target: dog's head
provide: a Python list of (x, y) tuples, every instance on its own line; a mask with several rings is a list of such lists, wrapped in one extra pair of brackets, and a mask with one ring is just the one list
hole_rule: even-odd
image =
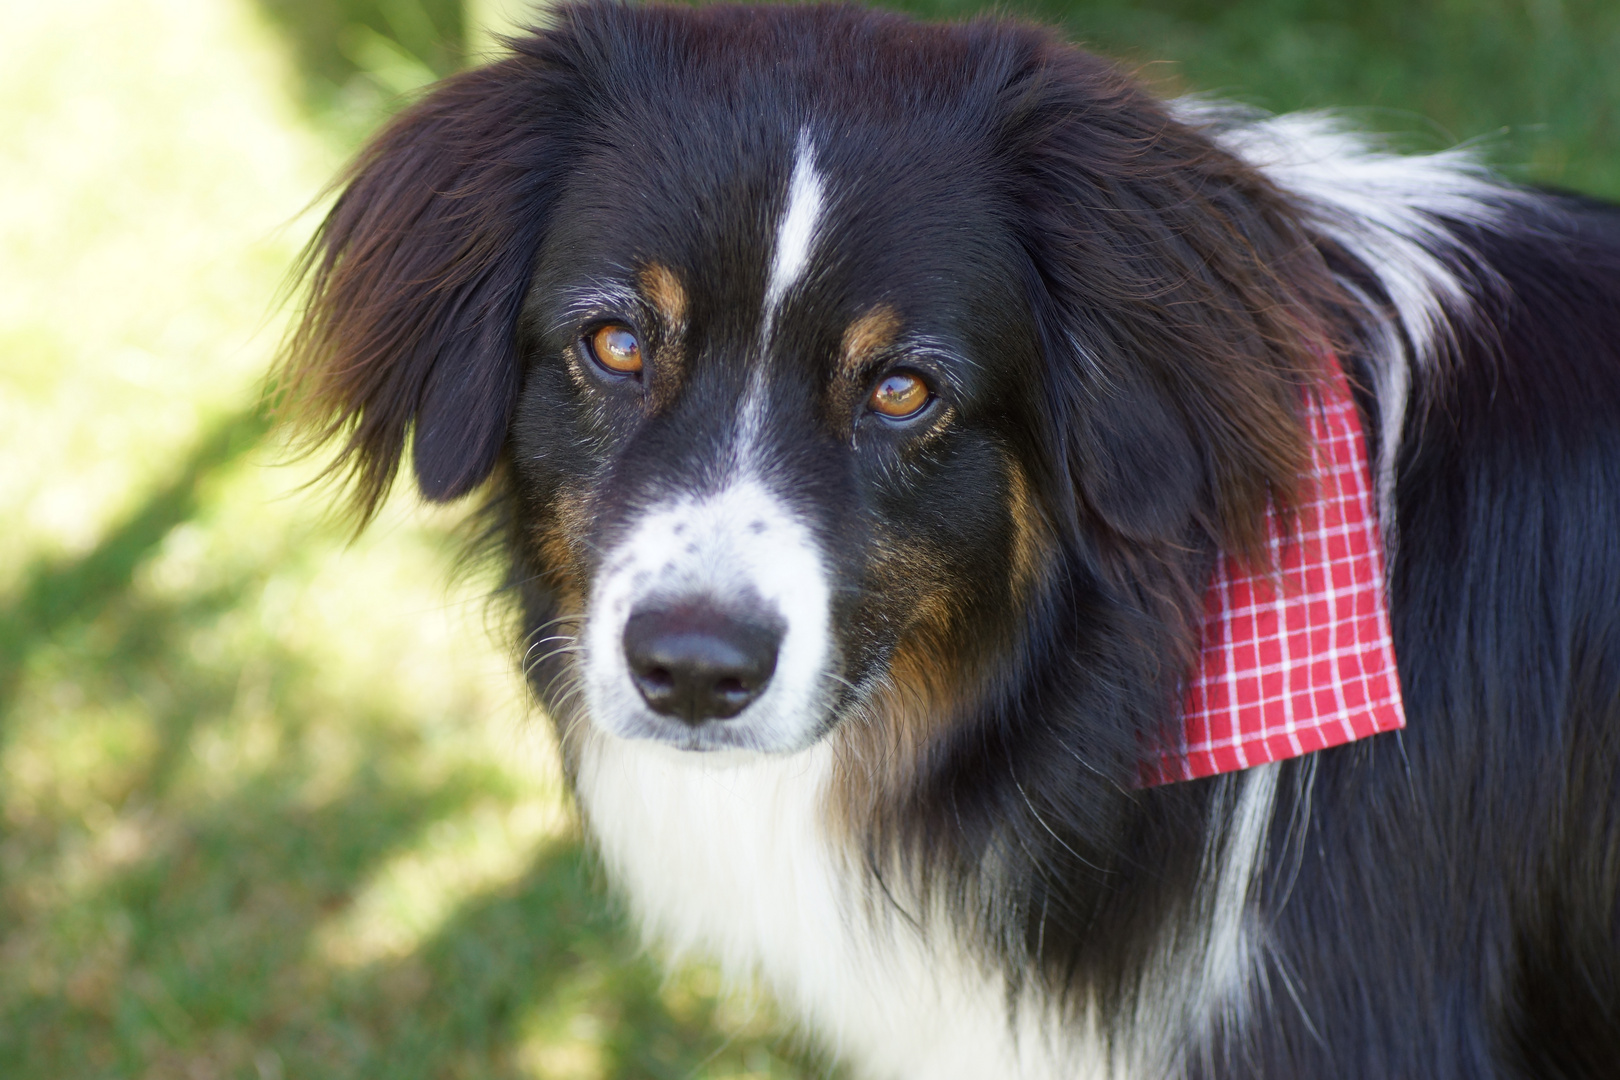
[[(799, 750), (843, 726), (915, 750), (1061, 659), (1070, 699), (1170, 703), (1202, 577), (1215, 551), (1259, 552), (1268, 500), (1287, 507), (1307, 452), (1298, 411), (1326, 329), (1311, 319), (1326, 275), (1274, 189), (1107, 64), (1030, 27), (993, 21), (936, 27), (848, 7), (584, 7), (558, 9), (554, 28), (517, 40), (510, 58), (448, 80), (396, 120), (360, 158), (312, 251), (312, 299), (284, 370), (320, 434), (340, 437), (366, 513), (387, 489), (409, 440), (419, 489), (431, 500), (457, 499), (496, 475), (537, 650), (565, 647), (536, 669), (535, 684), (559, 710), (582, 704), (596, 730), (693, 749)], [(1126, 769), (1141, 732), (1115, 730), (1103, 767)]]

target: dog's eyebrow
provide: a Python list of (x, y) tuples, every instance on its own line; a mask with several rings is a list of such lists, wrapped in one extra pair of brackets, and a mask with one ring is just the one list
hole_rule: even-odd
[[(849, 380), (859, 379), (868, 373), (874, 362), (885, 356), (902, 360), (907, 357), (933, 361), (929, 369), (957, 390), (963, 390), (963, 373), (978, 370), (980, 365), (952, 342), (936, 335), (913, 332), (899, 332), (899, 315), (885, 305), (881, 305), (850, 324), (845, 332), (839, 370), (840, 375)], [(877, 322), (861, 327), (863, 320), (886, 310), (895, 321), (891, 329)], [(886, 338), (876, 334), (858, 343), (859, 353), (851, 350), (851, 338), (869, 331), (885, 330), (889, 331)]]
[(637, 276), (642, 293), (664, 319), (672, 332), (678, 334), (684, 329), (687, 309), (687, 294), (678, 276), (664, 264), (653, 262), (646, 265)]
[(951, 342), (937, 335), (919, 334), (902, 334), (892, 347), (896, 353), (937, 361), (938, 374), (957, 389), (963, 389), (961, 375), (965, 372), (978, 370), (980, 366), (971, 356)]
[(879, 353), (893, 344), (900, 329), (901, 321), (898, 312), (889, 304), (877, 304), (851, 322), (844, 331), (840, 356), (840, 369), (844, 377), (852, 379), (861, 375)]
[(606, 312), (628, 312), (644, 308), (647, 301), (633, 288), (621, 282), (608, 279), (597, 279), (559, 290), (562, 303), (556, 315), (546, 328), (550, 334), (557, 335), (574, 331), (581, 322)]

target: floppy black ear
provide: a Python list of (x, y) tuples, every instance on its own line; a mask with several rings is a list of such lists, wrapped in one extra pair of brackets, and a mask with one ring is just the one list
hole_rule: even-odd
[(1069, 470), (1079, 486), (1081, 499), (1096, 516), (1125, 538), (1140, 544), (1180, 539), (1206, 499), (1207, 489), (1201, 463), (1182, 416), (1175, 415), (1162, 396), (1134, 378), (1129, 385), (1114, 380), (1099, 393), (1085, 393), (1091, 403), (1082, 416), (1072, 418)]
[(1108, 527), (1130, 540), (1184, 544), (1194, 523), (1226, 551), (1264, 559), (1268, 503), (1290, 521), (1302, 472), (1310, 461), (1303, 410), (1333, 336), (1330, 323), (1337, 288), (1289, 202), (1265, 178), (1184, 122), (1106, 62), (1050, 38), (1036, 48), (1023, 75), (1009, 83), (1004, 152), (1019, 174), (1018, 204), (1060, 442), (1080, 500)]
[(280, 381), (289, 414), (319, 442), (338, 436), (345, 440), (333, 469), (350, 475), (362, 523), (374, 513), (397, 471), (407, 435), (414, 428), (413, 464), (420, 490), (429, 500), (446, 501), (464, 495), (489, 476), (501, 452), (520, 377), (513, 333), (550, 206), (556, 196), (573, 118), (567, 45), (550, 36), (519, 41), (520, 52), (504, 61), (450, 78), (397, 118), (363, 151), (344, 178), (346, 186), (305, 254), (309, 299), (281, 362)]

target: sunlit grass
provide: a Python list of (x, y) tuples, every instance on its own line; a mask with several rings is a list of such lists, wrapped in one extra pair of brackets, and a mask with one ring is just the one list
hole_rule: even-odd
[(265, 283), (277, 280), (297, 239), (297, 229), (283, 230), (332, 164), (298, 128), (278, 86), (284, 75), (272, 51), (239, 46), (249, 28), (233, 4), (12, 4), (0, 45), (0, 172), (8, 189), (0, 205), (0, 350), (7, 383), (0, 410), (0, 453), (41, 467), (0, 471), (0, 500), (12, 511), (0, 539), (0, 572), (16, 573), (33, 555), (82, 551), (189, 445), (209, 420), (241, 406), (264, 365)]

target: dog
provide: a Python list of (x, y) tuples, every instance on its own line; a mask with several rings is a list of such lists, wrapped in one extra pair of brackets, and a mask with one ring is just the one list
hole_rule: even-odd
[[(554, 724), (579, 808), (610, 876), (651, 938), (761, 979), (790, 1011), (865, 1077), (942, 1078), (1475, 1078), (1620, 1076), (1620, 214), (1589, 199), (1503, 183), (1462, 152), (1399, 157), (1320, 114), (1271, 118), (1194, 99), (1159, 100), (1115, 67), (1034, 25), (984, 18), (946, 26), (850, 7), (573, 4), (511, 43), (509, 55), (443, 81), (377, 135), (345, 177), (308, 255), (308, 298), (280, 376), (286, 413), (316, 442), (334, 445), (363, 523), (387, 492), (409, 446), (416, 486), (438, 503), (480, 493), (508, 568), (525, 673)], [(1326, 671), (1329, 682), (1283, 705), (1282, 734), (1198, 729), (1243, 695), (1214, 645), (1246, 647), (1234, 613), (1307, 596), (1310, 558), (1358, 543), (1352, 620), (1282, 663), (1249, 674), (1263, 682)], [(1339, 539), (1324, 539), (1324, 483), (1347, 484)], [(1291, 710), (1325, 700), (1321, 731)]]

